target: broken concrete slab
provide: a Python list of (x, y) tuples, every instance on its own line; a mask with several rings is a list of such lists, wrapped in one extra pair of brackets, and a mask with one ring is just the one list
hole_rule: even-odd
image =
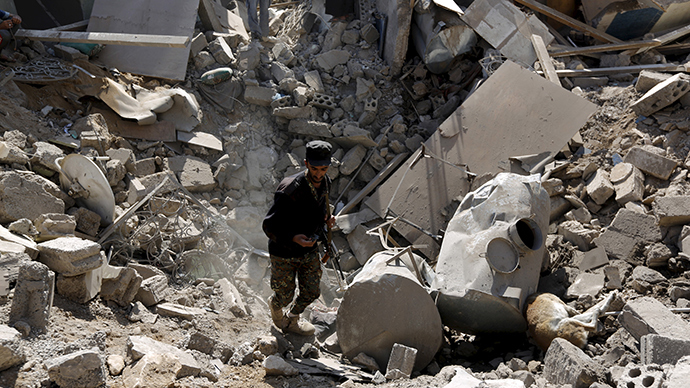
[(575, 387), (588, 387), (597, 381), (606, 381), (604, 368), (598, 363), (584, 353), (581, 349), (564, 339), (560, 338), (555, 338), (549, 347), (544, 357), (544, 376), (551, 384), (569, 384)]
[(183, 367), (179, 359), (176, 355), (168, 353), (151, 353), (143, 356), (134, 364), (127, 366), (122, 373), (123, 385), (130, 387), (141, 387), (145, 386), (158, 387), (164, 387), (173, 385), (182, 371)]
[(15, 290), (9, 317), (9, 322), (11, 325), (21, 321), (27, 323), (31, 328), (39, 333), (45, 332), (49, 322), (50, 312), (53, 304), (53, 300), (55, 284), (55, 275), (46, 265), (33, 261), (21, 263), (19, 270), (17, 283)]
[(602, 169), (598, 169), (588, 181), (586, 184), (587, 192), (594, 202), (599, 205), (603, 205), (610, 197), (614, 192), (614, 188), (609, 179), (609, 173)]
[(38, 176), (32, 179), (23, 174), (12, 171), (0, 172), (0, 223), (9, 223), (23, 218), (27, 218), (33, 220), (46, 213), (64, 213), (65, 209), (65, 205), (64, 201), (48, 192), (45, 187), (41, 182), (45, 178)]
[(623, 160), (625, 163), (629, 163), (640, 169), (645, 173), (663, 180), (668, 180), (671, 175), (678, 164), (677, 162), (668, 158), (662, 156), (655, 152), (651, 152), (647, 147), (657, 148), (652, 146), (635, 146), (630, 149)]
[(76, 276), (98, 268), (105, 262), (105, 258), (101, 253), (99, 244), (92, 241), (75, 237), (61, 237), (56, 239), (44, 242), (38, 245), (39, 255), (39, 260), (46, 265), (52, 270), (60, 274), (67, 276)]
[[(25, 253), (32, 259), (36, 259), (38, 252), (37, 244), (31, 239), (25, 238), (10, 232), (8, 229), (0, 225), (0, 240), (6, 249), (11, 249), (10, 252), (17, 253)], [(1, 250), (0, 250), (0, 252), (6, 252)]]
[(191, 156), (177, 156), (165, 159), (164, 166), (177, 175), (180, 183), (183, 187), (191, 192), (205, 192), (212, 191), (217, 185), (212, 173), (211, 166), (205, 161), (197, 157)]
[(656, 85), (630, 106), (633, 111), (639, 115), (644, 116), (649, 116), (654, 113), (673, 103), (679, 99), (690, 90), (690, 77), (682, 73), (678, 73), (663, 81)]
[(690, 353), (690, 340), (685, 339), (681, 339), (654, 334), (648, 334), (642, 336), (640, 340), (640, 359), (643, 364), (655, 364), (659, 365), (668, 364), (676, 364), (682, 358)]
[(510, 2), (502, 0), (480, 0), (472, 3), (461, 18), (491, 45), (511, 60), (531, 66), (538, 59), (530, 39), (532, 33), (540, 36), (547, 47), (555, 38), (549, 31), (547, 26), (534, 14), (527, 16)]
[(56, 287), (58, 294), (77, 303), (86, 303), (95, 297), (101, 291), (102, 271), (97, 269), (95, 270), (89, 271), (84, 274), (73, 276), (65, 276), (61, 274), (58, 275), (56, 281)]
[[(159, 34), (192, 37), (197, 16), (199, 2), (192, 0), (176, 0), (162, 4), (151, 3), (147, 2), (134, 5), (124, 0), (110, 1), (96, 0), (93, 4), (87, 32), (111, 32), (139, 34)], [(99, 59), (109, 67), (113, 67), (125, 72), (177, 80), (184, 80), (186, 71), (190, 48), (146, 47), (107, 45), (99, 54)], [(173, 13), (159, 11), (169, 7), (177, 11)], [(140, 15), (136, 20), (132, 20), (132, 15)]]
[(9, 164), (16, 163), (24, 165), (30, 162), (29, 156), (21, 149), (10, 143), (6, 142), (0, 142), (0, 163)]
[(327, 123), (317, 121), (300, 119), (294, 119), (296, 120), (291, 120), (288, 126), (288, 132), (289, 132), (301, 135), (318, 137), (321, 138), (329, 138), (334, 137), (330, 130), (330, 125)]
[(660, 228), (655, 217), (623, 208), (617, 213), (611, 225), (598, 237), (592, 241), (596, 246), (604, 248), (609, 256), (624, 260), (632, 260), (634, 256), (644, 245), (660, 241), (662, 237)]
[(53, 381), (59, 386), (81, 388), (97, 387), (105, 384), (107, 375), (105, 369), (104, 361), (98, 351), (98, 349), (91, 349), (89, 350), (84, 350), (49, 359), (44, 362), (51, 381)]
[(369, 235), (366, 233), (368, 229), (362, 225), (358, 225), (347, 237), (350, 248), (361, 265), (364, 265), (372, 255), (383, 250), (384, 249), (378, 237), (378, 236)]
[(663, 73), (647, 70), (642, 70), (639, 74), (637, 80), (635, 84), (635, 88), (638, 92), (642, 93), (646, 93), (658, 84), (668, 79), (672, 76), (671, 74)]
[(21, 342), (22, 335), (15, 329), (3, 324), (0, 327), (0, 371), (2, 371), (24, 362), (26, 358), (25, 352)]
[(248, 102), (256, 105), (265, 106), (270, 106), (274, 96), (276, 95), (276, 90), (273, 88), (258, 86), (246, 86), (244, 94), (244, 99)]
[(75, 217), (62, 213), (44, 213), (34, 220), (34, 224), (39, 235), (36, 240), (40, 241), (62, 237), (73, 237), (77, 225)]
[(634, 363), (630, 363), (624, 367), (622, 372), (618, 381), (618, 386), (632, 387), (655, 386), (661, 387), (665, 376), (664, 369), (659, 365), (638, 365)]
[(240, 293), (236, 286), (227, 279), (226, 278), (222, 278), (217, 281), (221, 290), (223, 299), (228, 305), (231, 312), (236, 313), (240, 316), (246, 316), (248, 313)]
[(596, 247), (584, 253), (583, 257), (578, 266), (581, 271), (585, 271), (596, 268), (600, 267), (609, 263), (609, 259), (604, 248)]
[(583, 272), (578, 275), (566, 292), (566, 298), (571, 299), (576, 299), (581, 296), (588, 295), (594, 297), (604, 288), (605, 278), (604, 273), (591, 273)]
[(610, 179), (616, 193), (615, 200), (621, 205), (630, 202), (642, 201), (644, 193), (644, 175), (641, 170), (629, 163), (623, 163), (625, 162), (616, 164), (611, 170)]
[(653, 203), (653, 210), (659, 221), (659, 225), (664, 226), (669, 226), (682, 225), (690, 223), (690, 196), (664, 196), (662, 197), (656, 197)]
[(169, 353), (178, 358), (182, 366), (177, 375), (178, 378), (189, 376), (197, 376), (201, 370), (201, 366), (191, 354), (171, 345), (158, 341), (152, 339), (145, 336), (129, 336), (127, 342), (128, 352), (132, 359), (136, 361), (148, 354), (164, 354)]
[(100, 269), (102, 273), (102, 281), (100, 294), (103, 299), (110, 300), (122, 306), (127, 306), (133, 301), (139, 290), (142, 280), (135, 269), (130, 267), (113, 267), (108, 264), (104, 264)]
[(682, 318), (676, 315), (668, 309), (660, 302), (655, 299), (648, 297), (643, 297), (634, 300), (628, 301), (623, 308), (622, 312), (618, 317), (618, 322), (634, 337), (639, 341), (642, 336), (649, 334), (656, 334), (672, 338), (686, 340), (690, 340), (690, 325)]
[[(506, 62), (455, 111), (424, 144), (430, 153), (452, 164), (469, 166), (469, 170), (474, 174), (495, 173), (509, 168), (511, 156), (557, 152), (567, 143), (595, 110), (595, 105), (535, 74), (528, 72), (513, 62)], [(431, 158), (422, 158), (411, 168), (412, 162), (419, 158), (420, 151), (416, 151), (401, 168), (379, 187), (365, 203), (382, 217), (386, 215), (388, 203), (395, 214), (405, 214), (405, 218), (426, 230), (436, 234), (446, 223), (442, 210), (456, 198), (465, 195), (469, 190), (466, 173)], [(423, 232), (399, 222), (394, 228), (413, 244), (427, 244), (429, 248), (421, 250), (429, 257), (436, 257), (440, 246)], [(403, 176), (409, 168), (404, 183), (391, 204), (391, 199)], [(484, 144), (492, 144), (495, 152), (483, 152)], [(512, 128), (499, 136), (497, 129)], [(526, 94), (539, 97), (531, 99), (519, 98)], [(506, 113), (496, 116), (496, 109)], [(525, 110), (534, 114), (524, 115)]]
[(411, 376), (416, 359), (417, 353), (417, 349), (397, 343), (393, 345), (387, 366), (385, 375), (386, 379), (409, 378)]
[(673, 369), (667, 374), (665, 382), (664, 381), (665, 388), (682, 388), (686, 386), (688, 381), (690, 378), (690, 356), (685, 356), (678, 361)]
[(168, 283), (168, 279), (166, 275), (154, 275), (143, 280), (139, 289), (136, 294), (135, 299), (142, 302), (147, 307), (157, 304), (163, 300), (167, 296)]

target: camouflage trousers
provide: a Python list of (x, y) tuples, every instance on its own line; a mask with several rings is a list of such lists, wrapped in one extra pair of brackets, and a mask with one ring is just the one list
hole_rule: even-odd
[(295, 258), (282, 258), (277, 256), (271, 255), (271, 287), (275, 294), (272, 300), (275, 308), (283, 308), (290, 304), (294, 297), (296, 286), (296, 279), (299, 286), (299, 292), (291, 311), (294, 314), (301, 314), (307, 306), (320, 296), (320, 281), (322, 274), (318, 251), (315, 250), (303, 257)]

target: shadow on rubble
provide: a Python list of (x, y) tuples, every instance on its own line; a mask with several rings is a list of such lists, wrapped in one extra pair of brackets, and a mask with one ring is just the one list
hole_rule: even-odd
[(503, 334), (488, 334), (480, 336), (474, 336), (456, 332), (444, 327), (444, 335), (446, 344), (437, 355), (436, 360), (441, 367), (448, 365), (461, 365), (477, 372), (489, 372), (495, 369), (501, 362), (505, 362), (515, 358), (526, 360), (539, 359), (540, 351), (537, 347), (529, 342), (527, 336), (521, 333)]
[(94, 321), (97, 315), (104, 316), (115, 319), (121, 325), (126, 326), (133, 323), (126, 318), (126, 311), (121, 307), (113, 302), (104, 301), (98, 298), (94, 299), (86, 304), (77, 303), (63, 297), (55, 292), (53, 306), (70, 314), (75, 318), (87, 321)]

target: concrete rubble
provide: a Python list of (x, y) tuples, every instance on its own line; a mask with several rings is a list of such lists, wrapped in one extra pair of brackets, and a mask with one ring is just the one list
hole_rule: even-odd
[[(271, 4), (268, 35), (249, 34), (246, 3), (232, 0), (175, 0), (164, 9), (100, 0), (72, 9), (59, 2), (37, 9), (9, 0), (1, 8), (23, 15), (23, 37), (3, 51), (0, 83), (0, 386), (124, 387), (301, 385), (309, 387), (352, 386), (564, 388), (569, 387), (685, 387), (689, 375), (690, 241), (690, 80), (687, 76), (687, 23), (682, 0), (627, 10), (628, 5), (582, 0), (582, 15), (564, 4), (496, 0), (407, 2), (395, 0)], [(304, 313), (317, 327), (317, 335), (305, 339), (282, 333), (269, 324), (270, 259), (261, 223), (281, 179), (304, 170), (305, 143), (316, 138), (333, 144), (331, 204), (338, 223), (332, 234), (340, 266), (324, 266), (320, 298)], [(594, 318), (597, 327), (581, 349), (560, 337), (543, 353), (524, 334), (523, 303), (533, 292), (553, 293), (578, 313), (596, 305), (609, 290), (618, 290), (608, 313)], [(651, 10), (657, 17), (642, 28), (621, 15)], [(47, 30), (74, 22), (85, 20), (53, 43)], [(509, 189), (495, 183), (509, 176), (522, 178)], [(104, 37), (118, 42), (86, 44), (70, 42)], [(518, 204), (490, 201), (502, 191)], [(184, 47), (169, 43), (186, 37)]]

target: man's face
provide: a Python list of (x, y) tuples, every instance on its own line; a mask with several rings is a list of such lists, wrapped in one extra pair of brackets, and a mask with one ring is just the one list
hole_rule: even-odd
[(305, 160), (305, 164), (308, 170), (308, 176), (310, 180), (314, 183), (321, 183), (328, 170), (329, 166), (328, 165), (324, 166), (312, 166), (309, 162)]

